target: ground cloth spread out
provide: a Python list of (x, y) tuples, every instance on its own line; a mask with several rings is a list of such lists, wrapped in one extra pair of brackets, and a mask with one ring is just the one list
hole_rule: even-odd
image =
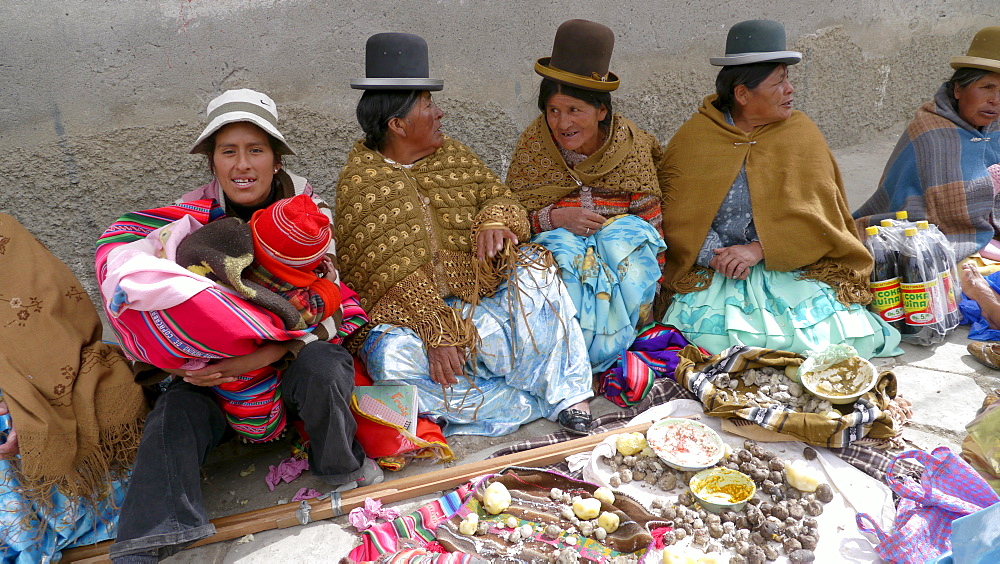
[[(781, 433), (810, 444), (828, 447), (845, 447), (864, 437), (889, 440), (900, 433), (887, 409), (896, 392), (895, 376), (890, 372), (883, 372), (873, 390), (863, 395), (853, 405), (845, 405), (837, 418), (820, 414), (786, 410), (782, 407), (756, 407), (719, 393), (715, 385), (716, 378), (722, 374), (735, 375), (753, 368), (771, 367), (783, 370), (787, 366), (799, 366), (803, 358), (797, 354), (754, 347), (733, 346), (710, 358), (691, 346), (681, 352), (676, 377), (684, 386), (695, 393), (704, 406), (705, 413), (711, 416), (751, 421), (764, 428)], [(756, 391), (756, 387), (740, 384), (737, 390), (744, 393)]]
[[(424, 506), (411, 514), (386, 523), (381, 523), (363, 533), (363, 544), (350, 554), (353, 559), (357, 555), (359, 560), (373, 560), (381, 554), (394, 552), (400, 539), (414, 539), (425, 544), (435, 542), (434, 529), (442, 522), (456, 512), (469, 492), (470, 485), (466, 485), (434, 502)], [(646, 397), (630, 407), (596, 418), (593, 432), (598, 433), (623, 428), (645, 411), (675, 399), (697, 400), (697, 398), (671, 378), (655, 379)], [(875, 448), (855, 444), (844, 448), (831, 448), (826, 451), (879, 482), (884, 482), (886, 470), (892, 460), (891, 456)], [(555, 433), (523, 441), (493, 453), (493, 457), (501, 456), (554, 444), (577, 438), (563, 430)], [(567, 462), (561, 462), (544, 468), (577, 479), (583, 477), (583, 466), (575, 466), (572, 472)], [(843, 472), (846, 466), (838, 463), (831, 457), (824, 457), (825, 462), (838, 467), (838, 472)], [(884, 507), (891, 508), (891, 503)]]
[[(759, 442), (760, 447), (777, 455), (779, 459), (786, 461), (802, 460), (805, 465), (818, 472), (823, 481), (832, 485), (835, 500), (824, 506), (823, 514), (817, 517), (819, 537), (816, 553), (819, 562), (863, 562), (873, 551), (870, 541), (860, 533), (854, 525), (855, 515), (859, 512), (869, 513), (881, 525), (890, 527), (895, 513), (892, 494), (886, 485), (851, 466), (827, 449), (816, 448), (817, 458), (807, 462), (802, 455), (805, 444), (794, 440), (786, 440), (779, 442)], [(571, 467), (576, 468), (578, 463), (583, 465), (582, 478), (599, 486), (610, 486), (609, 480), (612, 472), (604, 457), (614, 456), (617, 435), (612, 435), (590, 452), (571, 456)], [(655, 421), (668, 417), (693, 416), (702, 414), (702, 405), (696, 401), (680, 399), (653, 407), (629, 422), (630, 425)], [(680, 487), (669, 493), (641, 481), (634, 481), (613, 489), (630, 495), (646, 504), (655, 497), (666, 497), (672, 501), (684, 488)], [(702, 415), (699, 421), (717, 431), (726, 443), (735, 450), (743, 447), (745, 438), (724, 431), (721, 418)], [(819, 555), (827, 555), (826, 560)]]

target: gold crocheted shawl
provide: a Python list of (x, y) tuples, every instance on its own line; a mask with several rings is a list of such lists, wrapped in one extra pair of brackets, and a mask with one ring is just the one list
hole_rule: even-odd
[(755, 225), (762, 246), (766, 268), (773, 271), (803, 270), (802, 276), (831, 284), (842, 303), (869, 303), (871, 296), (867, 284), (873, 260), (860, 241), (846, 202), (845, 192), (838, 167), (820, 131), (804, 113), (794, 111), (789, 119), (759, 127), (749, 134), (727, 123), (723, 114), (712, 103), (716, 95), (705, 97), (701, 107), (675, 134), (666, 148), (663, 219), (665, 238), (668, 248), (664, 273), (664, 287), (670, 291), (684, 293), (706, 289), (710, 283), (712, 271), (696, 265), (695, 261), (718, 210), (745, 161)]
[(598, 188), (606, 188), (625, 193), (648, 193), (662, 198), (658, 164), (663, 156), (660, 144), (653, 135), (638, 128), (636, 124), (618, 114), (613, 115), (610, 135), (600, 149), (572, 169), (568, 167), (554, 140), (543, 114), (537, 117), (520, 136), (505, 180), (517, 199), (531, 212), (558, 201), (582, 185)]
[(138, 448), (147, 409), (141, 387), (135, 383), (131, 369), (118, 348), (103, 343), (101, 323), (93, 304), (74, 274), (12, 217), (0, 212), (0, 388), (18, 436), (20, 460), (14, 464), (25, 497), (43, 507), (51, 507), (52, 486), (68, 497), (97, 501), (109, 493), (108, 483), (128, 470)]
[(529, 239), (529, 226), (525, 209), (512, 198), (509, 190), (470, 149), (446, 136), (443, 146), (408, 169), (385, 159), (359, 141), (353, 146), (338, 180), (335, 213), (335, 230), (343, 281), (357, 292), (371, 321), (349, 339), (348, 348), (356, 351), (375, 325), (386, 323), (410, 327), (423, 339), (426, 346), (473, 346), (476, 332), (471, 323), (445, 304), (443, 298), (453, 295), (473, 304), (481, 297), (492, 294), (503, 279), (515, 251), (511, 249), (485, 264), (474, 257), (473, 243), (480, 226), (499, 222), (514, 232), (522, 243)]

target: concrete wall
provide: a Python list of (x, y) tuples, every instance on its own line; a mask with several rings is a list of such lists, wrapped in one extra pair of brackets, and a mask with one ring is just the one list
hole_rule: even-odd
[(615, 107), (665, 142), (713, 88), (715, 71), (706, 58), (723, 54), (727, 28), (737, 21), (754, 18), (778, 19), (787, 25), (790, 47), (805, 52), (804, 62), (792, 68), (797, 106), (819, 123), (833, 148), (853, 145), (896, 130), (950, 73), (948, 57), (964, 53), (977, 28), (1000, 23), (995, 0), (839, 0), (829, 3), (814, 0), (709, 2), (689, 0), (588, 1), (376, 0), (2, 0), (0, 16), (0, 208), (18, 218), (71, 267), (93, 292), (92, 244), (103, 228), (122, 212), (161, 205), (209, 179), (204, 159), (186, 154), (203, 124), (205, 104), (222, 90), (249, 86), (269, 93), (279, 104), (282, 129), (299, 154), (285, 161), (289, 170), (306, 176), (329, 199), (346, 152), (359, 133), (352, 109), (360, 94), (348, 87), (349, 78), (364, 76), (364, 42), (372, 32), (407, 31), (423, 35), (430, 45), (432, 76), (445, 78), (445, 90), (434, 97), (446, 113), (445, 131), (477, 151), (503, 175), (517, 135), (536, 114), (534, 100), (539, 78), (531, 71), (535, 58), (548, 55), (555, 29), (564, 19), (579, 17), (607, 23), (618, 35), (612, 67), (624, 84), (614, 95)]

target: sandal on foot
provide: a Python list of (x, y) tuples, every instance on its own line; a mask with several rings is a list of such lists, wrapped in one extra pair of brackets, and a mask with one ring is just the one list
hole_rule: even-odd
[(562, 429), (572, 434), (584, 436), (589, 434), (593, 420), (590, 414), (581, 410), (569, 408), (560, 412), (557, 419), (559, 424)]
[(984, 365), (995, 370), (1000, 370), (1000, 343), (993, 341), (972, 341), (967, 346), (968, 352), (978, 361)]

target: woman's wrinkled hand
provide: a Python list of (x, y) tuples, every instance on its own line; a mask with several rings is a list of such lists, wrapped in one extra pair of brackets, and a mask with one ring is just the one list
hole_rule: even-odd
[(203, 368), (196, 370), (165, 370), (169, 373), (182, 378), (188, 383), (198, 386), (209, 387), (236, 381), (238, 376), (272, 364), (282, 358), (288, 350), (288, 342), (269, 342), (262, 345), (255, 351), (245, 355), (217, 360)]
[(481, 261), (487, 258), (492, 258), (503, 249), (505, 240), (511, 240), (515, 245), (518, 244), (518, 238), (513, 232), (505, 228), (494, 228), (492, 229), (481, 229), (477, 234), (477, 256)]
[(453, 346), (446, 346), (442, 347), (432, 347), (428, 348), (428, 358), (430, 370), (430, 379), (446, 388), (459, 382), (457, 378), (464, 375), (464, 365), (465, 359), (463, 351), (459, 347)]
[[(4, 457), (13, 456), (19, 454), (18, 438), (12, 420), (7, 434), (6, 439), (0, 446), (0, 457)], [(0, 401), (0, 415), (7, 415), (9, 410), (5, 401)]]
[(550, 213), (550, 219), (554, 228), (562, 227), (579, 236), (585, 236), (594, 235), (603, 225), (606, 219), (601, 215), (580, 207), (563, 207), (553, 209)]
[(761, 244), (756, 241), (745, 245), (736, 245), (714, 249), (715, 257), (710, 261), (709, 266), (718, 272), (731, 279), (745, 280), (748, 275), (750, 268), (760, 262), (763, 258), (763, 252)]

